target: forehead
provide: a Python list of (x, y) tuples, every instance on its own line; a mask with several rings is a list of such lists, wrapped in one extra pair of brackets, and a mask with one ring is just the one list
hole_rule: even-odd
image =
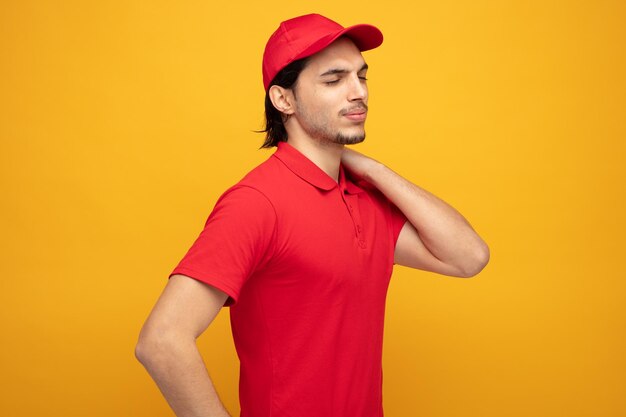
[(365, 63), (361, 53), (354, 43), (348, 38), (343, 37), (334, 42), (323, 50), (315, 54), (310, 57), (306, 68), (314, 72), (325, 71), (332, 67), (340, 67), (347, 70), (360, 70)]

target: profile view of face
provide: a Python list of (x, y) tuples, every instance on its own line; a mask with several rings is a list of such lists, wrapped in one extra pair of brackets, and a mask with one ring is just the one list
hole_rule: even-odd
[(349, 38), (340, 38), (326, 48), (309, 58), (308, 64), (300, 74), (295, 87), (294, 95), (295, 107), (294, 112), (290, 117), (312, 138), (319, 141), (340, 144), (352, 144), (362, 142), (365, 138), (364, 126), (367, 114), (368, 91), (366, 81), (367, 66), (359, 50)]

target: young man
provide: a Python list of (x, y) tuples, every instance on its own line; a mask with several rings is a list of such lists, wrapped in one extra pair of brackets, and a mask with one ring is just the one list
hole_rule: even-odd
[(142, 329), (136, 352), (178, 416), (228, 417), (213, 387), (195, 343), (224, 305), (230, 305), (233, 336), (241, 363), (240, 396), (242, 417), (382, 417), (382, 338), (386, 292), (394, 263), (453, 276), (468, 277), (476, 274), (488, 263), (489, 249), (460, 214), (446, 203), (406, 180), (382, 164), (343, 146), (364, 141), (368, 96), (366, 80), (367, 66), (360, 52), (380, 46), (383, 34), (370, 24), (346, 28), (320, 15), (305, 15), (283, 22), (267, 43), (263, 63), (267, 122), (265, 147), (278, 146), (276, 153), (221, 196), (199, 237), (172, 274), (163, 293)]

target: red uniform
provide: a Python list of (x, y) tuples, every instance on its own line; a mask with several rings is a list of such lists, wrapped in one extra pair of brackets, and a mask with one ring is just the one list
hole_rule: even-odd
[(172, 274), (182, 274), (212, 285), (228, 294), (234, 342), (241, 362), (240, 389), (241, 417), (382, 417), (382, 349), (385, 300), (393, 265), (395, 243), (406, 218), (380, 193), (367, 184), (352, 182), (341, 169), (338, 183), (288, 143), (281, 142), (273, 155), (220, 197), (201, 234)]

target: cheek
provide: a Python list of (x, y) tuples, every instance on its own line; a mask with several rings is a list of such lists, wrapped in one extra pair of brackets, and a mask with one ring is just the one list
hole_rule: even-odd
[(318, 114), (322, 115), (326, 118), (332, 118), (332, 116), (337, 114), (341, 109), (341, 105), (338, 101), (336, 96), (333, 92), (326, 90), (320, 92), (314, 97), (313, 106)]
[(325, 97), (319, 94), (313, 94), (307, 98), (306, 106), (307, 112), (310, 117), (317, 118), (323, 117), (329, 112), (330, 108), (329, 104), (325, 101)]
[(301, 94), (300, 99), (301, 109), (306, 113), (306, 117), (317, 124), (326, 124), (335, 123), (338, 115), (342, 108), (337, 98), (338, 92), (330, 88), (323, 86), (317, 86)]

